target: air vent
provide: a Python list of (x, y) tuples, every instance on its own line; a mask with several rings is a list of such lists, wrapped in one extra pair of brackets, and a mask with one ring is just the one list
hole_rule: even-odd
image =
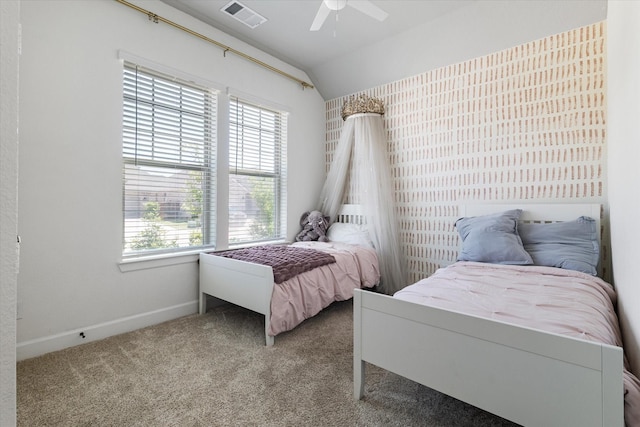
[(234, 0), (230, 2), (220, 9), (220, 10), (246, 25), (251, 28), (255, 28), (260, 25), (267, 21), (267, 19), (239, 2)]

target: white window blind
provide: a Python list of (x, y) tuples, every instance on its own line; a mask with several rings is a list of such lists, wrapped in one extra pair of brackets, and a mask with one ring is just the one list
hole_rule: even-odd
[(232, 97), (230, 102), (229, 131), (229, 246), (265, 241), (284, 240), (286, 236), (285, 218), (286, 204), (286, 113), (266, 108)]
[(124, 256), (168, 252), (212, 245), (215, 243), (215, 193), (215, 157), (216, 95), (212, 90), (125, 62), (123, 81), (123, 186)]

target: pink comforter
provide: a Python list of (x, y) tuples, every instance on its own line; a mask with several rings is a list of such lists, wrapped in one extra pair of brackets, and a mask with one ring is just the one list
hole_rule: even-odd
[[(617, 317), (614, 308), (616, 295), (612, 286), (599, 278), (575, 271), (549, 267), (500, 265), (470, 262), (459, 262), (438, 270), (433, 275), (397, 292), (393, 297), (426, 305), (438, 307), (587, 340), (618, 346), (623, 346)], [(628, 426), (640, 426), (640, 381), (628, 370), (629, 366), (625, 357), (624, 383), (625, 387), (625, 421)]]
[(271, 302), (271, 319), (268, 334), (272, 336), (292, 329), (306, 319), (315, 315), (335, 301), (347, 300), (353, 297), (354, 288), (372, 287), (378, 284), (380, 277), (376, 253), (372, 248), (335, 242), (312, 242), (296, 242), (290, 246), (310, 248), (331, 254), (337, 261), (300, 274), (292, 278), (274, 286)]

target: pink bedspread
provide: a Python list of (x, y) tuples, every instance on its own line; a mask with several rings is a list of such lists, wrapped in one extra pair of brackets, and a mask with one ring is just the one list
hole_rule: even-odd
[(353, 297), (354, 288), (372, 287), (378, 284), (380, 278), (376, 253), (370, 248), (336, 242), (314, 242), (296, 242), (290, 246), (315, 249), (332, 255), (336, 262), (322, 266), (300, 274), (292, 278), (274, 286), (271, 302), (271, 319), (268, 334), (272, 336), (292, 329), (306, 319), (315, 315), (335, 301), (347, 300)]
[[(612, 286), (599, 278), (575, 271), (549, 267), (500, 265), (470, 262), (458, 262), (450, 266), (437, 270), (433, 275), (397, 292), (394, 297), (405, 300), (465, 313), (587, 340), (618, 346), (623, 346), (617, 317), (614, 309), (616, 295)], [(628, 370), (629, 366), (625, 357), (625, 369), (623, 373), (625, 389), (625, 423), (629, 426), (640, 426), (640, 381)]]

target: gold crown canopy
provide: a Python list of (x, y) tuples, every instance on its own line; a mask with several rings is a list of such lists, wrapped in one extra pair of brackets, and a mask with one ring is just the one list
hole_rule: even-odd
[(384, 114), (384, 105), (382, 100), (362, 94), (356, 97), (352, 96), (343, 104), (342, 111), (342, 117), (344, 121), (348, 116), (359, 113), (374, 113), (382, 115)]

